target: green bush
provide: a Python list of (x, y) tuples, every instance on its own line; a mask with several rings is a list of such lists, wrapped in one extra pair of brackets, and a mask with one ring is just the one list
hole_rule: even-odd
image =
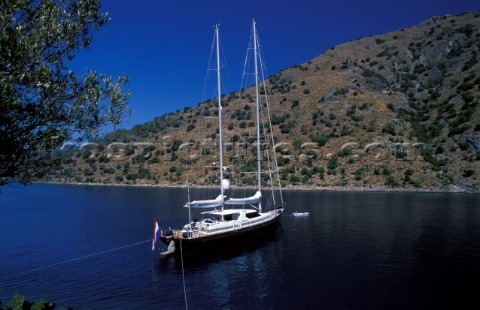
[(388, 122), (382, 130), (383, 133), (388, 133), (394, 136), (396, 135), (395, 128), (395, 124), (392, 122)]
[(319, 175), (322, 180), (324, 179), (325, 169), (324, 167), (314, 167), (313, 172), (318, 175)]
[(317, 159), (318, 155), (317, 154), (314, 150), (308, 150), (306, 154), (308, 157), (309, 158), (315, 160), (313, 159)]
[(398, 187), (400, 184), (396, 181), (392, 175), (388, 175), (390, 176), (387, 176), (386, 180), (385, 185), (391, 187)]
[(298, 184), (301, 180), (300, 177), (294, 174), (293, 173), (290, 177), (290, 182), (294, 184)]
[[(50, 302), (43, 299), (38, 300), (40, 301), (35, 302), (31, 302), (29, 301), (24, 297), (20, 295), (15, 295), (10, 301), (5, 308), (2, 307), (0, 301), (0, 309), (4, 309), (9, 310), (9, 309), (16, 310), (54, 310), (56, 306), (55, 303)], [(72, 310), (73, 310), (72, 306), (67, 308), (67, 309)], [(62, 309), (66, 309), (65, 308), (62, 307)]]
[(363, 176), (363, 169), (361, 168), (359, 169), (354, 172), (355, 178), (355, 180), (360, 181), (358, 180), (362, 180)]
[(344, 88), (339, 88), (335, 90), (333, 94), (333, 95), (337, 96), (335, 95), (344, 95), (348, 94), (348, 89)]
[(313, 174), (313, 171), (309, 169), (304, 167), (304, 168), (301, 169), (301, 174), (307, 176), (309, 178), (311, 178)]
[(133, 181), (137, 179), (138, 179), (138, 175), (133, 173), (129, 173), (131, 174), (127, 174), (126, 177), (127, 180)]
[(285, 115), (279, 116), (278, 116), (274, 114), (273, 114), (271, 118), (271, 121), (272, 125), (277, 125), (282, 123), (286, 120), (286, 116)]
[(326, 144), (328, 141), (328, 136), (322, 135), (318, 135), (318, 133), (314, 134), (315, 133), (311, 133), (309, 136), (311, 141), (314, 142), (315, 142), (319, 145), (317, 146), (322, 146)]
[(279, 126), (282, 134), (286, 134), (291, 133), (291, 131), (295, 126), (295, 122), (291, 121), (285, 124), (282, 124)]
[(474, 174), (474, 170), (470, 169), (465, 169), (463, 172), (463, 176), (467, 178), (473, 175)]
[(338, 158), (336, 156), (332, 156), (329, 161), (327, 165), (327, 168), (330, 169), (336, 169), (338, 166)]
[(289, 159), (284, 157), (279, 157), (278, 156), (277, 161), (278, 166), (285, 166), (287, 163), (288, 165)]
[(125, 156), (127, 156), (127, 157), (134, 154), (135, 152), (135, 147), (133, 146), (128, 146), (125, 150)]
[(186, 132), (189, 132), (195, 128), (195, 125), (193, 124), (189, 124), (186, 129)]
[(443, 161), (436, 158), (431, 154), (433, 153), (432, 149), (428, 148), (424, 148), (422, 149), (421, 150), (421, 154), (425, 161), (426, 161), (432, 165), (432, 169), (435, 171), (439, 171), (444, 164), (444, 162)]
[(345, 147), (337, 154), (342, 157), (343, 157), (351, 155), (352, 152), (350, 148), (349, 147)]

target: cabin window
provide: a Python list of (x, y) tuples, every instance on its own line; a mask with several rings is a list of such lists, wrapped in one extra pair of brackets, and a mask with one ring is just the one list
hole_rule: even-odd
[(257, 212), (253, 212), (251, 213), (247, 213), (246, 216), (248, 218), (254, 218), (260, 216)]
[(224, 220), (224, 221), (228, 221), (237, 220), (239, 217), (239, 213), (234, 213), (232, 214), (227, 214), (223, 216)]

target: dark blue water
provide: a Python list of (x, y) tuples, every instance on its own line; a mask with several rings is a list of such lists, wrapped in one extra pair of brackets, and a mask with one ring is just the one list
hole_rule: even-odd
[[(308, 211), (311, 217), (301, 218), (283, 216), (281, 226), (273, 236), (213, 255), (185, 260), (185, 288), (189, 309), (479, 309), (480, 302), (480, 196), (463, 194), (327, 192), (286, 192), (287, 212)], [(181, 225), (186, 219), (186, 209), (179, 207), (186, 201), (186, 189), (80, 186), (35, 185), (24, 188), (3, 187), (0, 196), (0, 298), (5, 304), (16, 292), (34, 301), (42, 298), (56, 302), (60, 306), (72, 306), (78, 309), (185, 309), (181, 262), (174, 259), (156, 260), (152, 254), (150, 241), (154, 214), (162, 227)]]

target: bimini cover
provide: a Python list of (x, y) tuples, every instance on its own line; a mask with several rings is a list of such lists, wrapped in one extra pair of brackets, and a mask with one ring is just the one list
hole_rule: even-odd
[(255, 195), (249, 197), (243, 198), (231, 198), (225, 202), (225, 204), (232, 205), (241, 205), (252, 204), (260, 202), (262, 195), (260, 191), (256, 191)]
[(198, 208), (211, 208), (215, 207), (220, 206), (222, 205), (224, 201), (224, 197), (220, 194), (216, 199), (212, 200), (203, 200), (193, 201), (189, 203), (185, 204), (185, 207)]

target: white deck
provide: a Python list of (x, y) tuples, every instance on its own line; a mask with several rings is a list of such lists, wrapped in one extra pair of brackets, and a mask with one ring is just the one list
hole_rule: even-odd
[[(214, 216), (217, 218), (205, 218), (199, 221), (193, 222), (184, 226), (182, 230), (176, 230), (172, 236), (176, 239), (192, 239), (229, 232), (238, 230), (242, 228), (258, 225), (272, 220), (276, 217), (280, 215), (281, 211), (277, 210), (273, 210), (263, 213), (259, 213), (255, 210), (247, 209), (228, 209), (223, 211), (214, 211), (204, 212), (201, 214)], [(247, 217), (247, 215), (251, 216), (256, 214), (256, 216), (251, 218)]]

